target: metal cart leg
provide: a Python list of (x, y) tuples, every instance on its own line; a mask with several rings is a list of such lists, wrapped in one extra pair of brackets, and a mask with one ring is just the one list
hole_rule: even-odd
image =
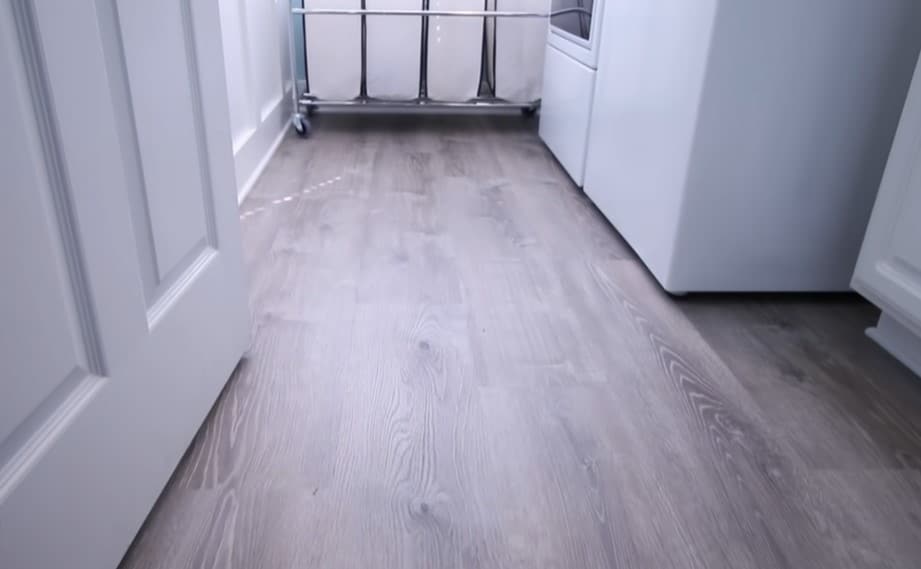
[[(429, 29), (429, 18), (426, 14), (421, 17), (421, 33), (420, 56), (418, 101), (423, 103), (428, 101), (428, 51)], [(422, 0), (422, 12), (428, 12), (430, 8), (430, 0)]]
[[(289, 18), (290, 22), (288, 39), (291, 81), (292, 115), (291, 123), (293, 127), (299, 136), (307, 138), (310, 134), (311, 130), (310, 120), (301, 112), (298, 91), (298, 85), (296, 69), (296, 50), (295, 48), (296, 18)], [(304, 38), (306, 43), (306, 22), (302, 22), (305, 28)]]

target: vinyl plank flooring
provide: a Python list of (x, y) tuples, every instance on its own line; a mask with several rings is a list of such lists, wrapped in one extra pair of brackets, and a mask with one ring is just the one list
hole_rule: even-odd
[(371, 210), (365, 222), (366, 237), (362, 249), (358, 254), (360, 261), (358, 300), (363, 303), (390, 302), (400, 299), (407, 303), (421, 303), (432, 302), (459, 303), (462, 299), (452, 242), (443, 229), (435, 209), (434, 200), (429, 196), (403, 191), (382, 191), (371, 199)]
[(328, 566), (380, 565), (399, 567), (423, 567), (456, 566), (466, 543), (486, 541), (480, 524), (470, 522), (468, 510), (478, 511), (488, 506), (478, 501), (458, 473), (467, 463), (482, 464), (480, 446), (463, 444), (459, 434), (478, 427), (469, 417), (476, 411), (477, 399), (472, 387), (475, 367), (466, 338), (466, 310), (453, 305), (361, 305), (356, 324), (356, 343), (365, 347), (361, 358), (350, 361), (348, 376), (353, 380), (344, 398), (347, 413), (338, 437), (342, 451), (338, 454), (332, 491), (339, 508), (328, 515), (334, 529), (326, 534), (322, 548)]
[[(874, 321), (874, 315), (863, 310), (862, 302), (850, 297), (805, 300), (785, 299), (756, 299), (728, 306), (716, 299), (702, 298), (684, 304), (685, 311), (750, 391), (757, 394), (761, 406), (783, 430), (783, 435), (797, 451), (803, 461), (814, 468), (918, 468), (921, 449), (921, 419), (915, 412), (921, 404), (915, 378), (863, 336), (862, 331)], [(841, 312), (863, 316), (842, 328)]]
[(704, 296), (675, 299), (662, 292), (628, 246), (579, 189), (574, 187), (535, 134), (534, 123), (517, 116), (318, 116), (312, 139), (287, 138), (240, 209), (254, 320), (252, 344), (122, 563), (123, 569), (224, 568), (633, 568), (918, 567), (921, 558), (921, 382), (868, 341), (861, 331), (876, 316), (873, 308), (852, 296)]
[(813, 525), (825, 538), (835, 556), (846, 561), (841, 566), (856, 567), (913, 567), (921, 556), (921, 542), (917, 537), (921, 526), (921, 511), (918, 499), (921, 495), (921, 478), (917, 471), (909, 470), (822, 470), (811, 472), (808, 479), (810, 490), (805, 506), (810, 511)]
[[(647, 271), (633, 263), (594, 263), (590, 269), (607, 305), (617, 307), (606, 316), (622, 332), (632, 327), (624, 351), (633, 354), (634, 377), (625, 380), (641, 382), (636, 403), (630, 407), (649, 415), (647, 430), (670, 451), (664, 456), (648, 450), (647, 472), (673, 471), (662, 482), (662, 496), (676, 513), (675, 526), (687, 526), (689, 532), (702, 530), (693, 520), (707, 517), (724, 520), (736, 535), (733, 546), (722, 546), (738, 561), (730, 566), (752, 566), (795, 567), (799, 563), (813, 564), (822, 558), (821, 545), (811, 536), (805, 514), (798, 507), (802, 466), (781, 442), (742, 385), (681, 314), (673, 310), (672, 300), (655, 288)], [(710, 497), (703, 501), (704, 508), (686, 501), (694, 493)], [(618, 394), (626, 389), (624, 376), (611, 377)], [(671, 479), (685, 476), (693, 483), (682, 487)], [(706, 530), (694, 540), (706, 544), (709, 538)]]

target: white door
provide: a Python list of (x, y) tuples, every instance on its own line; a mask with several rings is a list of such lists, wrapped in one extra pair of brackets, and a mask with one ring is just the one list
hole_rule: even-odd
[(115, 568), (248, 343), (249, 322), (239, 240), (217, 0), (5, 0), (0, 3), (0, 276), (0, 362), (0, 566), (4, 569)]
[[(921, 61), (919, 61), (891, 152), (857, 266), (853, 283), (854, 288), (882, 308), (887, 316), (898, 320), (901, 326), (909, 328), (916, 334), (921, 334)], [(916, 360), (921, 363), (921, 356), (916, 355)]]

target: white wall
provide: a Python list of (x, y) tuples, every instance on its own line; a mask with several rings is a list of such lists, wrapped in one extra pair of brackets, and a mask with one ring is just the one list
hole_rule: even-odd
[(238, 195), (240, 202), (245, 197), (274, 151), (287, 129), (291, 112), (288, 34), (290, 19), (288, 0), (220, 0), (222, 34)]

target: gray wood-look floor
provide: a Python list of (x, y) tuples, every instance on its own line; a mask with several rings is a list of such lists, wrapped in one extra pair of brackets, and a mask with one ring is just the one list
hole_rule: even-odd
[(862, 335), (877, 313), (855, 296), (706, 296), (677, 299), (664, 295), (629, 248), (564, 174), (537, 138), (533, 124), (518, 118), (364, 117), (321, 117), (312, 140), (287, 139), (241, 210), (254, 320), (254, 342), (122, 564), (127, 568), (596, 568), (768, 568), (921, 567), (921, 383)]

